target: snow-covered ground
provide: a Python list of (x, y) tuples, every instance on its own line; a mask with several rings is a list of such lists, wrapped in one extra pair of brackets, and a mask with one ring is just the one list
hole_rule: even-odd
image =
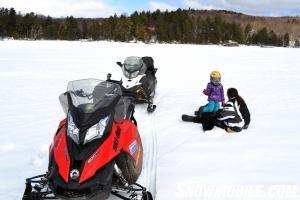
[[(291, 199), (295, 200), (300, 198), (300, 134), (298, 125), (300, 121), (300, 50), (288, 48), (232, 47), (157, 44), (153, 45), (101, 42), (33, 41), (0, 41), (0, 199), (13, 200), (21, 199), (24, 188), (25, 178), (46, 172), (48, 148), (59, 121), (64, 115), (58, 100), (58, 95), (65, 91), (68, 81), (90, 77), (104, 79), (109, 71), (115, 79), (121, 78), (121, 69), (114, 63), (132, 55), (142, 56), (146, 55), (153, 56), (157, 70), (158, 83), (156, 99), (157, 109), (154, 114), (147, 114), (146, 106), (140, 105), (136, 107), (136, 115), (145, 151), (144, 169), (139, 181), (150, 189), (158, 200), (173, 199), (231, 199), (242, 200)], [(209, 73), (216, 69), (222, 73), (222, 82), (225, 88), (236, 87), (247, 103), (251, 113), (252, 121), (248, 130), (235, 134), (228, 134), (219, 128), (203, 133), (201, 125), (181, 122), (181, 115), (185, 113), (190, 114), (207, 100), (201, 92), (209, 80)]]

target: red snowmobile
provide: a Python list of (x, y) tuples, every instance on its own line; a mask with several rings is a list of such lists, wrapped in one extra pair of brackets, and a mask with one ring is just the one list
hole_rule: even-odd
[(126, 200), (152, 200), (152, 195), (142, 186), (136, 183), (142, 169), (143, 150), (141, 141), (134, 116), (134, 97), (124, 95), (119, 85), (114, 82), (95, 80), (97, 79), (87, 79), (83, 80), (73, 81), (68, 84), (67, 92), (61, 95), (59, 99), (67, 117), (61, 121), (55, 134), (54, 139), (49, 149), (49, 161), (48, 172), (45, 174), (26, 179), (26, 188), (22, 200), (54, 199), (83, 200), (101, 200), (106, 199), (111, 195)]

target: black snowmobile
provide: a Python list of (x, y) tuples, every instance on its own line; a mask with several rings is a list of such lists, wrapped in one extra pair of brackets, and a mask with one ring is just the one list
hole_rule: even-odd
[[(121, 80), (121, 84), (123, 92), (128, 92), (133, 94), (136, 98), (136, 103), (148, 103), (147, 111), (152, 112), (156, 109), (156, 105), (153, 104), (153, 99), (155, 95), (155, 91), (157, 83), (157, 80), (155, 75), (157, 71), (157, 68), (154, 68), (154, 61), (152, 57), (140, 57), (132, 56), (125, 59), (124, 63), (118, 62), (116, 63), (122, 68), (123, 76)], [(110, 80), (112, 74), (108, 74), (107, 79)]]

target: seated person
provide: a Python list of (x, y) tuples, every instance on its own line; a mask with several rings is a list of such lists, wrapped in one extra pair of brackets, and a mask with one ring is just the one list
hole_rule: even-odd
[[(246, 104), (242, 97), (239, 96), (237, 89), (233, 88), (229, 88), (227, 91), (228, 101), (223, 108), (215, 112), (209, 112), (211, 113), (204, 112), (197, 116), (193, 116), (183, 115), (182, 118), (183, 121), (189, 121), (198, 123), (202, 123), (203, 131), (210, 130), (215, 126), (217, 126), (224, 129), (228, 132), (239, 132), (243, 129), (247, 129), (250, 123), (250, 113)], [(201, 107), (199, 110), (202, 111)]]

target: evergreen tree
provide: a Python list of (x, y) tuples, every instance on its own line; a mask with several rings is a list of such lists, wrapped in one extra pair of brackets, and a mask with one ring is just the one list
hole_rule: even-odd
[(246, 44), (248, 44), (252, 41), (250, 41), (251, 36), (250, 33), (251, 35), (252, 26), (248, 23), (245, 28), (244, 31), (244, 36)]
[[(160, 41), (163, 41), (168, 42), (169, 40), (167, 32), (167, 23), (165, 22), (163, 14), (159, 14), (161, 15), (158, 15), (157, 21), (158, 37)], [(156, 11), (159, 12), (161, 11)]]
[(0, 10), (0, 37), (4, 37), (8, 35), (7, 31), (8, 19), (9, 12), (8, 9), (2, 8)]
[(288, 47), (289, 46), (290, 38), (289, 34), (287, 32), (284, 36), (283, 41), (283, 45), (284, 47)]
[(132, 39), (131, 36), (131, 30), (132, 24), (130, 18), (124, 17), (126, 16), (121, 16), (117, 23), (117, 24), (113, 33), (113, 36), (114, 40), (121, 41), (128, 41)]
[(204, 43), (204, 40), (202, 32), (203, 26), (203, 21), (201, 17), (200, 16), (197, 20), (196, 24), (197, 28), (197, 30), (196, 28), (197, 32), (196, 41), (194, 41), (198, 44), (200, 44)]
[(48, 39), (57, 39), (58, 37), (58, 33), (59, 25), (53, 21), (53, 20), (49, 15), (42, 23), (43, 34), (43, 38)]
[(8, 21), (7, 24), (7, 28), (8, 36), (12, 37), (16, 36), (16, 19), (17, 21), (16, 10), (15, 12), (14, 8), (11, 8), (9, 11)]
[(68, 40), (75, 40), (80, 38), (81, 34), (81, 32), (78, 26), (78, 23), (76, 19), (72, 16), (66, 18), (65, 24), (62, 24), (60, 28), (59, 34), (61, 39)]
[(83, 20), (82, 25), (82, 36), (81, 37), (85, 39), (89, 38), (88, 37), (88, 32), (87, 21), (85, 20)]
[(21, 25), (20, 23), (21, 28), (20, 26), (21, 33), (20, 33), (23, 37), (28, 38), (32, 38), (34, 34), (34, 30), (33, 30), (36, 24), (37, 17), (32, 11), (31, 13), (27, 13), (23, 18)]
[(278, 39), (275, 33), (273, 32), (275, 31), (270, 31), (268, 37), (268, 39), (267, 44), (270, 45), (276, 46), (280, 46), (280, 42), (279, 44)]
[(101, 27), (98, 22), (94, 22), (90, 27), (88, 30), (88, 36), (92, 38), (94, 40), (102, 39), (106, 39), (108, 38), (104, 38), (104, 34), (105, 33), (101, 32)]
[(234, 22), (232, 25), (232, 40), (236, 41), (240, 43), (244, 42), (243, 41), (243, 35), (242, 30), (240, 25)]
[(146, 28), (143, 24), (137, 23), (134, 29), (134, 35), (136, 39), (140, 41), (144, 41), (146, 32)]
[(118, 20), (118, 18), (116, 14), (112, 17), (112, 16), (107, 19), (104, 20), (100, 26), (100, 38), (112, 40), (114, 39), (114, 33)]
[(262, 45), (265, 45), (267, 40), (268, 40), (268, 32), (266, 27), (265, 27), (261, 29), (260, 29), (256, 35), (254, 37), (254, 43)]
[(300, 46), (300, 40), (295, 40), (295, 47), (299, 48)]
[(203, 41), (205, 44), (210, 43), (210, 27), (211, 21), (210, 17), (208, 17), (203, 21), (202, 28), (201, 32), (203, 37)]
[(210, 26), (211, 37), (210, 41), (214, 44), (218, 44), (222, 40), (221, 29), (222, 25), (222, 21), (220, 17), (218, 16), (216, 16)]
[(174, 42), (203, 44), (212, 43), (217, 44), (223, 41), (233, 40), (240, 43), (283, 46), (288, 46), (290, 38), (288, 33), (283, 36), (279, 36), (272, 30), (268, 31), (267, 28), (262, 28), (255, 33), (250, 23), (242, 30), (241, 25), (235, 22), (230, 23), (222, 20), (220, 16), (202, 18), (198, 15), (193, 14), (197, 11), (191, 9), (161, 12), (159, 9), (154, 12), (135, 12), (129, 17), (124, 15), (120, 16), (115, 15), (111, 17), (102, 19), (76, 19), (72, 17), (53, 19), (49, 16), (48, 17), (38, 16), (33, 13), (28, 13), (23, 16), (20, 12), (18, 15), (12, 7), (10, 10), (4, 8), (0, 8), (0, 37), (4, 37), (11, 36), (17, 38), (40, 39), (38, 38), (74, 40), (82, 38), (92, 38), (95, 40), (107, 40), (128, 41), (134, 38), (145, 42), (149, 41), (152, 36), (157, 36), (158, 41), (163, 42)]

